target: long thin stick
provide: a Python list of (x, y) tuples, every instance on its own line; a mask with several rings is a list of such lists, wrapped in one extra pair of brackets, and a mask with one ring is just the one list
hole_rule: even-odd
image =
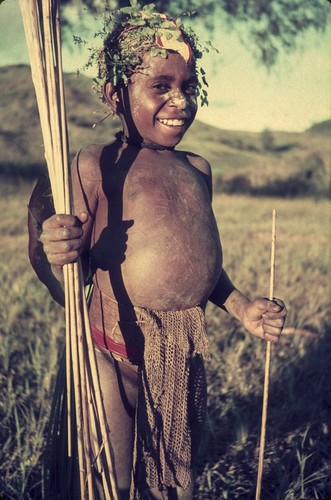
[[(118, 492), (105, 411), (102, 398), (98, 370), (90, 328), (86, 301), (84, 294), (84, 280), (79, 263), (66, 265), (64, 270), (66, 314), (66, 369), (68, 425), (68, 456), (77, 457), (73, 454), (78, 452), (78, 469), (81, 500), (93, 500), (95, 496), (95, 478), (101, 474), (106, 500), (118, 500)], [(70, 172), (68, 167), (69, 153), (62, 68), (59, 4), (60, 0), (19, 0), (30, 58), (31, 72), (36, 94), (44, 143), (45, 153), (56, 213), (71, 214), (73, 209)], [(76, 429), (71, 429), (71, 416), (76, 424)], [(76, 438), (77, 450), (72, 449)]]
[[(266, 347), (265, 365), (264, 386), (263, 397), (262, 416), (261, 427), (260, 442), (259, 459), (257, 481), (255, 500), (260, 500), (262, 482), (263, 468), (264, 452), (265, 448), (267, 415), (270, 373), (271, 347), (271, 342), (267, 340)], [(273, 208), (272, 217), (272, 227), (271, 250), (270, 280), (269, 295), (269, 300), (273, 300), (274, 296), (275, 266), (276, 229), (276, 210)]]

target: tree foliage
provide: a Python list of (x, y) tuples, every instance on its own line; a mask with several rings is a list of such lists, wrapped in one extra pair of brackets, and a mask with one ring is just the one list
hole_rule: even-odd
[[(331, 7), (329, 0), (204, 0), (178, 0), (174, 2), (167, 0), (155, 0), (155, 5), (160, 12), (166, 12), (177, 17), (181, 12), (190, 11), (197, 11), (211, 32), (219, 29), (225, 25), (234, 30), (238, 29), (241, 39), (260, 61), (270, 67), (274, 65), (281, 50), (291, 52), (297, 48), (298, 42), (308, 30), (324, 31), (330, 19)], [(104, 9), (105, 5), (112, 10), (118, 8), (130, 5), (129, 0), (62, 0), (63, 5), (74, 5), (83, 14), (82, 4), (91, 13), (96, 13)], [(141, 0), (139, 4), (144, 5), (152, 2)], [(245, 25), (245, 30), (241, 29)]]

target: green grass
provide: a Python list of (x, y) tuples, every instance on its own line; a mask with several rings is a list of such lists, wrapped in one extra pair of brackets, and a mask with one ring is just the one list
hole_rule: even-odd
[[(239, 288), (250, 296), (268, 295), (271, 222), (271, 212), (274, 207), (278, 210), (275, 295), (285, 299), (289, 310), (287, 331), (281, 343), (272, 349), (271, 374), (267, 435), (263, 481), (263, 500), (290, 500), (324, 498), (331, 493), (330, 422), (330, 354), (329, 225), (328, 201), (270, 199), (221, 195), (215, 197), (214, 204), (223, 242), (225, 267)], [(0, 197), (1, 221), (0, 276), (1, 284), (0, 325), (0, 497), (10, 500), (40, 498), (41, 460), (53, 386), (64, 335), (62, 310), (56, 306), (31, 270), (27, 255), (26, 206), (33, 185), (16, 179), (12, 182), (1, 182)], [(230, 499), (253, 499), (255, 494), (264, 368), (264, 343), (249, 336), (234, 320), (210, 305), (207, 311), (207, 320), (211, 342), (210, 359), (207, 364), (209, 402), (207, 425), (199, 462), (197, 499), (209, 500)]]

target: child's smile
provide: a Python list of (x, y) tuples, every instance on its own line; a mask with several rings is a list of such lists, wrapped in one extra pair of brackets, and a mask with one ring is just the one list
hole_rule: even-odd
[(196, 93), (198, 84), (194, 63), (186, 64), (183, 58), (178, 53), (168, 53), (168, 57), (164, 60), (161, 56), (153, 57), (147, 53), (141, 66), (137, 68), (128, 87), (129, 107), (124, 106), (124, 131), (132, 140), (139, 141), (143, 140), (169, 147), (173, 147), (179, 143), (186, 131), (192, 123), (195, 117), (197, 109)]

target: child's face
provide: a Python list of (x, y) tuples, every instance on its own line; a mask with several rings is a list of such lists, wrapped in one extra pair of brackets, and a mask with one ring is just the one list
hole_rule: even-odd
[(137, 67), (128, 87), (128, 95), (129, 105), (124, 104), (124, 133), (134, 140), (142, 140), (168, 147), (172, 147), (178, 144), (193, 121), (197, 110), (197, 103), (196, 92), (198, 83), (194, 63), (186, 64), (185, 60), (177, 53), (169, 52), (166, 59), (159, 56), (153, 57), (149, 53), (145, 54), (142, 65)]

